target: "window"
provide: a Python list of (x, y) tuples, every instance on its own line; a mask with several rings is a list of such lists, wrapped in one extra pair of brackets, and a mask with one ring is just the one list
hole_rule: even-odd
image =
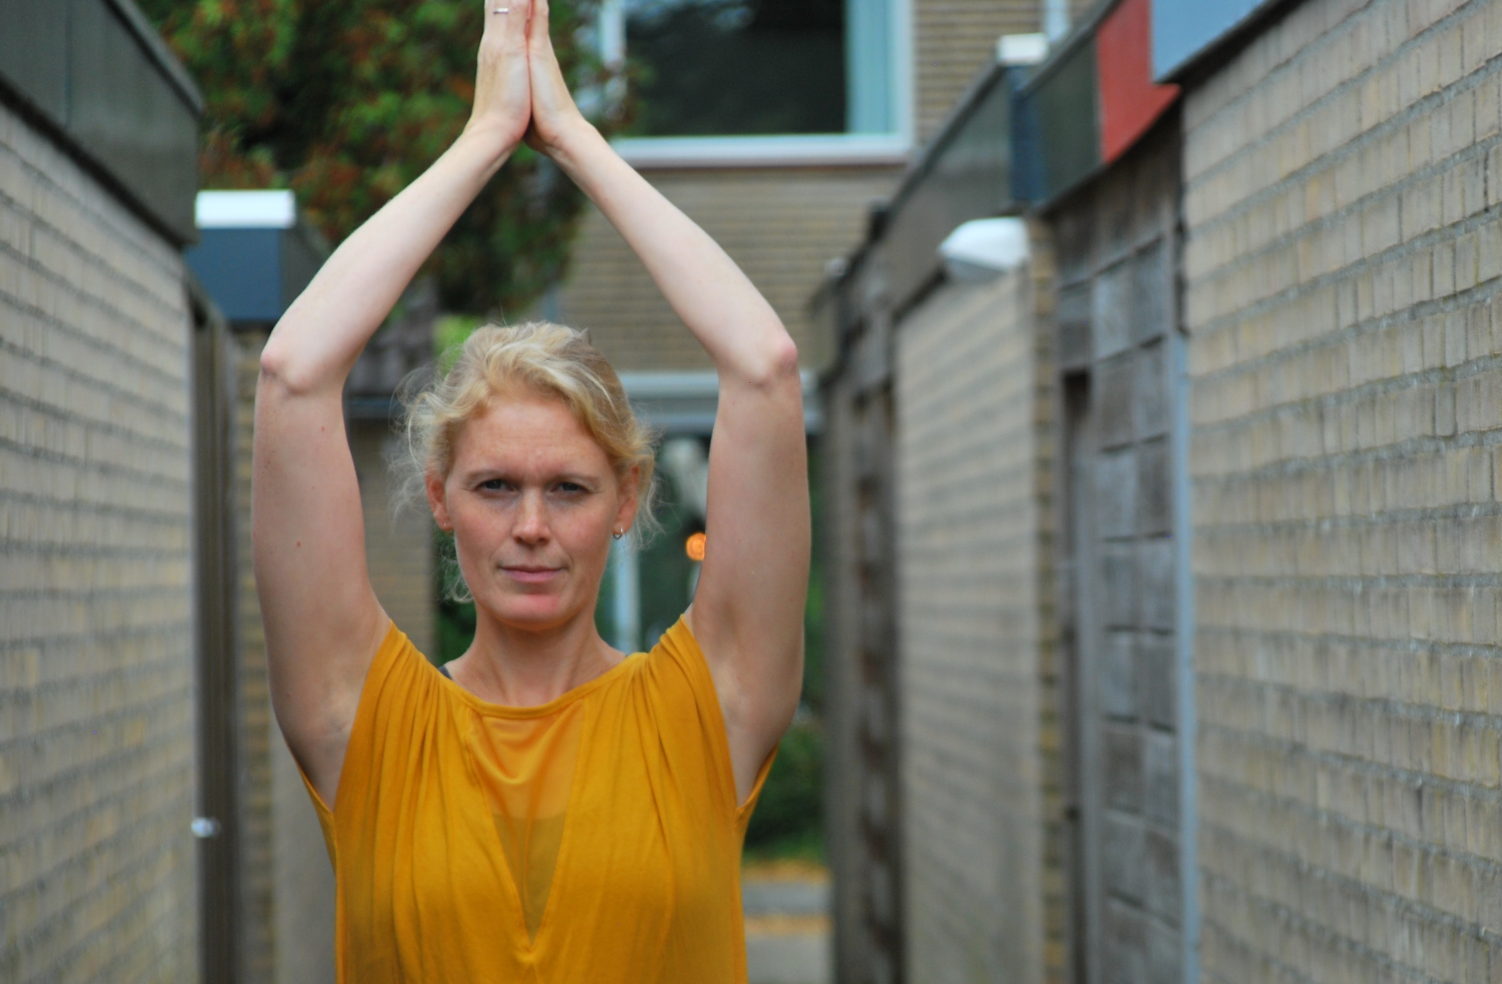
[(905, 50), (907, 0), (606, 0), (602, 8), (601, 43), (607, 61), (628, 60), (638, 115), (619, 147), (639, 162), (771, 162), (782, 156), (792, 161), (902, 155), (907, 149), (909, 129)]

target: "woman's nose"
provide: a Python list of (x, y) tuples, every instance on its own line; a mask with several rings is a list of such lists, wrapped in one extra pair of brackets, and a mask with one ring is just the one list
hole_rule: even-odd
[(548, 534), (548, 525), (545, 505), (539, 493), (524, 493), (520, 500), (513, 534), (522, 541), (531, 543), (546, 541)]

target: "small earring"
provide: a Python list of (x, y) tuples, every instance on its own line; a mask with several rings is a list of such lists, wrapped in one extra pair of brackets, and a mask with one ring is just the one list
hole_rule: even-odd
[(621, 540), (624, 536), (626, 532), (622, 529), (618, 528), (614, 530), (612, 535), (615, 540)]

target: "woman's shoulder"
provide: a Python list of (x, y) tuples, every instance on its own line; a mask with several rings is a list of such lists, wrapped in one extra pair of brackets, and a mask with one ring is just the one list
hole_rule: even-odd
[(386, 717), (393, 713), (431, 701), (440, 696), (444, 682), (438, 668), (395, 621), (390, 621), (369, 668), (360, 696), (357, 712), (357, 727), (360, 718)]

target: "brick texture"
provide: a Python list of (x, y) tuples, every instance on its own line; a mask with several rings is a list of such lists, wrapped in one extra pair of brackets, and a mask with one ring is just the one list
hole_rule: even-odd
[[(250, 510), (237, 510), (238, 555), (242, 560), (239, 586), (242, 795), (242, 894), (246, 981), (286, 984), (313, 984), (333, 980), (334, 888), (330, 864), (312, 804), (272, 714), (264, 635), (251, 567)], [(424, 652), (434, 652), (433, 555), (430, 520), (424, 515), (393, 512), (387, 454), (393, 435), (389, 422), (356, 419), (350, 423), (350, 444), (361, 486), (369, 567), (376, 594), (390, 615)], [(266, 330), (251, 329), (238, 332), (239, 365), (236, 441), (237, 494), (249, 503), (254, 392)]]
[[(898, 173), (895, 168), (684, 170), (647, 172), (654, 185), (708, 231), (742, 267), (776, 309), (800, 345), (805, 363), (815, 353), (806, 308), (830, 260), (845, 255), (859, 240), (868, 204), (891, 192)], [(576, 241), (560, 303), (562, 321), (588, 330), (606, 355), (620, 370), (702, 370), (711, 367), (699, 346), (679, 322), (626, 244), (597, 211), (590, 209)]]
[[(980, 73), (994, 61), (998, 38), (1007, 34), (1033, 33), (1041, 30), (1042, 0), (1011, 0), (984, 2), (973, 0), (913, 0), (914, 106), (916, 132), (920, 143), (930, 140)], [(1077, 13), (1087, 5), (1077, 0), (1071, 5)]]
[(944, 286), (898, 325), (895, 362), (897, 455), (896, 464), (900, 678), (905, 832), (907, 979), (929, 983), (1045, 980), (1045, 799), (1057, 800), (1057, 763), (1045, 761), (1045, 735), (1057, 727), (1038, 713), (1051, 697), (1043, 677), (1052, 652), (1048, 553), (1050, 444), (1044, 437), (1052, 399), (1036, 308), (1035, 268), (1024, 267), (983, 286)]
[(1204, 979), (1225, 982), (1492, 981), (1502, 976), (1502, 605), (1502, 513), (1495, 502), (1502, 471), (1502, 133), (1502, 3), (1310, 0), (1272, 25), (1185, 100), (1186, 320), (1191, 342), (1199, 767)]
[[(824, 366), (829, 358), (807, 317), (807, 306), (831, 260), (846, 255), (861, 240), (869, 204), (892, 195), (901, 172), (899, 167), (742, 168), (654, 169), (647, 173), (654, 185), (709, 231), (762, 289), (798, 341), (805, 365)], [(587, 211), (574, 246), (570, 269), (558, 300), (558, 318), (589, 330), (613, 363), (622, 370), (701, 370), (710, 367), (699, 348), (681, 327), (625, 244), (597, 211)], [(1042, 6), (1035, 0), (915, 0), (912, 13), (913, 99), (916, 135), (920, 143), (931, 138), (981, 71), (994, 57), (996, 41), (1002, 34), (1039, 31)], [(1079, 17), (1095, 0), (1074, 0), (1070, 7)]]
[[(243, 971), (250, 982), (273, 981), (279, 947), (274, 922), (278, 908), (275, 880), (276, 860), (274, 756), (286, 753), (271, 710), (264, 632), (253, 575), (250, 502), (254, 403), (260, 353), (270, 329), (252, 330), (236, 333), (237, 363), (234, 452), (238, 577), (237, 590), (240, 745), (241, 896)], [(321, 869), (310, 869), (306, 896), (332, 895), (321, 883), (333, 879)]]
[(434, 538), (434, 525), (424, 503), (409, 509), (397, 510), (389, 463), (390, 455), (401, 447), (390, 421), (359, 420), (350, 425), (351, 450), (360, 480), (365, 520), (368, 564), (376, 595), (391, 618), (423, 653), (436, 657)]
[(270, 330), (252, 327), (236, 333), (237, 359), (235, 452), (238, 579), (237, 594), (240, 705), (241, 887), (243, 970), (247, 984), (316, 984), (333, 981), (334, 890), (332, 872), (317, 819), (271, 709), (264, 631), (253, 577), (250, 503), (254, 400), (260, 353)]
[(193, 980), (197, 973), (197, 864), (188, 825), (194, 807), (193, 620), (189, 381), (190, 322), (180, 256), (54, 145), (0, 104), (0, 552), (0, 887), (0, 979), (12, 982)]

